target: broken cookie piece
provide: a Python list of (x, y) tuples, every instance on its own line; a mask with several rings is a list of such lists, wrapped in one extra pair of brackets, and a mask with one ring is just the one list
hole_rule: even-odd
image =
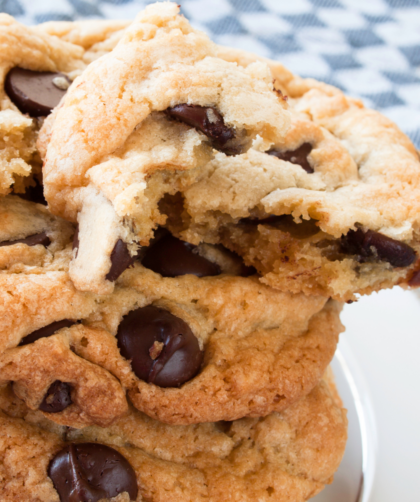
[[(111, 254), (119, 239), (126, 244), (129, 255), (134, 258), (140, 246), (147, 246), (157, 226), (165, 223), (165, 216), (160, 213), (158, 203), (166, 194), (173, 195), (181, 188), (202, 177), (201, 169), (218, 154), (231, 159), (249, 150), (257, 139), (268, 148), (283, 139), (289, 123), (285, 102), (274, 92), (272, 79), (267, 65), (259, 63), (246, 69), (217, 58), (217, 47), (203, 34), (193, 29), (184, 17), (178, 14), (178, 5), (170, 3), (161, 3), (147, 7), (126, 30), (119, 43), (112, 52), (90, 65), (68, 92), (66, 102), (41, 135), (40, 142), (49, 143), (45, 157), (44, 174), (45, 194), (52, 212), (79, 224), (79, 250), (70, 268), (71, 277), (79, 289), (104, 294), (111, 292), (118, 274), (111, 273)], [(96, 214), (108, 212), (109, 226), (101, 227), (101, 237), (93, 228)], [(99, 265), (89, 270), (93, 253)]]

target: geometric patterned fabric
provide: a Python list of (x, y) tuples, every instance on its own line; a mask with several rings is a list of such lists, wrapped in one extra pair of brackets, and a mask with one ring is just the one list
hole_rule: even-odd
[[(395, 121), (420, 150), (420, 0), (184, 0), (181, 4), (182, 12), (194, 26), (206, 32), (218, 43), (244, 49), (280, 61), (297, 74), (316, 78), (341, 88), (348, 94), (362, 99), (367, 106), (377, 109)], [(0, 0), (0, 12), (7, 12), (25, 24), (31, 25), (52, 20), (70, 20), (102, 18), (132, 19), (139, 10), (152, 1), (142, 0)]]

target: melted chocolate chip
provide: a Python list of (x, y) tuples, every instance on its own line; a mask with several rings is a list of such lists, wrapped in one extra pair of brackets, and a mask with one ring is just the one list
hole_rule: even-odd
[(179, 104), (172, 108), (168, 108), (165, 112), (169, 116), (187, 124), (197, 129), (208, 137), (211, 141), (213, 147), (229, 155), (233, 155), (238, 153), (235, 148), (235, 151), (228, 147), (227, 143), (231, 140), (235, 138), (235, 133), (233, 129), (225, 125), (222, 115), (214, 107), (205, 107), (197, 105)]
[(5, 90), (11, 100), (22, 113), (26, 113), (33, 117), (47, 116), (59, 103), (67, 90), (66, 85), (72, 83), (63, 73), (43, 72), (33, 71), (15, 67), (7, 74), (5, 82)]
[(272, 215), (263, 219), (245, 218), (239, 221), (241, 224), (264, 225), (268, 225), (288, 233), (293, 237), (299, 239), (309, 238), (320, 232), (320, 228), (316, 225), (317, 221), (313, 219), (308, 220), (304, 220), (300, 223), (296, 223), (292, 215), (279, 215), (281, 216)]
[(35, 331), (24, 337), (19, 344), (19, 346), (26, 345), (32, 343), (41, 338), (52, 336), (55, 332), (61, 329), (70, 327), (77, 322), (73, 320), (64, 319), (64, 320), (54, 322)]
[[(111, 268), (106, 276), (106, 280), (113, 282), (130, 266), (133, 264), (136, 258), (134, 255), (133, 258), (130, 254), (126, 243), (120, 239), (119, 239), (115, 245), (113, 250), (111, 254)], [(77, 248), (79, 243), (77, 236)]]
[(360, 229), (355, 230), (350, 230), (346, 235), (342, 237), (340, 242), (341, 252), (352, 255), (356, 255), (359, 262), (363, 262), (372, 257), (376, 258), (381, 261), (385, 261), (389, 263), (394, 267), (406, 267), (412, 264), (416, 259), (416, 253), (411, 247), (404, 243), (391, 238), (380, 233), (370, 230), (364, 231)]
[(197, 247), (174, 237), (169, 234), (158, 240), (148, 247), (142, 260), (144, 266), (165, 277), (173, 277), (191, 274), (200, 277), (220, 275), (221, 271), (220, 267), (201, 256), (196, 251)]
[(294, 164), (300, 165), (307, 173), (313, 173), (314, 170), (309, 163), (307, 157), (312, 149), (312, 145), (309, 143), (305, 143), (295, 150), (291, 151), (281, 151), (277, 149), (273, 148), (266, 152), (268, 154), (276, 157), (282, 160), (288, 161)]
[[(191, 379), (198, 373), (204, 354), (200, 351), (198, 341), (187, 324), (181, 319), (175, 316), (166, 310), (150, 305), (133, 311), (124, 317), (118, 329), (117, 338), (121, 353), (126, 359), (131, 360), (132, 369), (139, 378), (147, 382), (163, 387), (177, 387)], [(163, 347), (159, 344), (163, 343)]]
[(40, 410), (49, 413), (57, 413), (62, 411), (72, 404), (71, 395), (71, 391), (72, 387), (67, 383), (62, 382), (57, 380), (50, 386), (42, 402), (39, 407)]
[(138, 491), (136, 476), (134, 471), (127, 459), (114, 449), (105, 445), (94, 443), (69, 444), (58, 452), (49, 464), (48, 473), (59, 495), (61, 502), (97, 502), (102, 499), (108, 499), (113, 498), (122, 493), (128, 492), (131, 501), (136, 500)]
[(29, 236), (25, 238), (12, 241), (4, 241), (0, 243), (0, 247), (13, 245), (21, 243), (29, 246), (42, 245), (46, 248), (51, 242), (50, 238), (47, 235), (45, 231), (38, 234), (34, 234)]

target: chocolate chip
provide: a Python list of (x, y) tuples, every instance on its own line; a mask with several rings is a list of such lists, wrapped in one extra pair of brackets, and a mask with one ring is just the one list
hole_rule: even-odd
[[(177, 387), (191, 379), (198, 373), (204, 354), (200, 351), (198, 341), (187, 324), (181, 319), (175, 316), (168, 311), (154, 306), (149, 305), (131, 312), (124, 317), (118, 329), (117, 337), (118, 343), (122, 356), (131, 361), (133, 371), (142, 380), (163, 387)], [(159, 343), (164, 343), (163, 349)]]
[(46, 206), (47, 202), (44, 196), (43, 185), (37, 180), (35, 180), (35, 185), (27, 187), (25, 193), (21, 194), (16, 194), (25, 200), (32, 202), (41, 204)]
[(242, 261), (239, 275), (242, 277), (249, 277), (258, 273), (255, 267), (251, 266), (247, 266), (243, 263), (242, 259), (241, 261)]
[(70, 327), (76, 323), (77, 321), (65, 319), (58, 321), (54, 322), (35, 331), (24, 337), (19, 344), (19, 346), (26, 345), (32, 343), (41, 338), (52, 336), (55, 332), (61, 329)]
[(67, 90), (63, 88), (63, 82), (72, 83), (63, 73), (43, 72), (33, 71), (15, 67), (7, 74), (5, 82), (5, 90), (11, 100), (22, 113), (26, 113), (33, 117), (47, 116), (57, 106)]
[(119, 238), (111, 254), (111, 268), (106, 276), (106, 280), (113, 282), (131, 265), (133, 264), (136, 258), (134, 255), (133, 258), (130, 254), (126, 243)]
[(220, 267), (216, 264), (199, 255), (197, 251), (197, 247), (174, 237), (169, 234), (157, 240), (157, 241), (148, 247), (142, 260), (144, 266), (165, 277), (173, 277), (191, 274), (200, 277), (220, 275), (221, 271)]
[(29, 236), (25, 238), (12, 241), (4, 241), (0, 243), (0, 247), (13, 245), (21, 243), (29, 246), (42, 245), (46, 248), (51, 242), (50, 238), (47, 235), (45, 231), (38, 234), (34, 234)]
[(72, 404), (71, 395), (71, 391), (72, 387), (67, 383), (62, 382), (57, 380), (50, 386), (42, 402), (39, 407), (40, 410), (49, 413), (57, 413), (62, 411)]
[(61, 502), (97, 502), (102, 499), (111, 499), (124, 492), (128, 492), (131, 501), (136, 500), (138, 491), (136, 475), (132, 467), (125, 457), (113, 448), (97, 443), (80, 443), (67, 445), (55, 455), (48, 467), (48, 475), (52, 479), (54, 487), (57, 491)]
[(412, 275), (409, 281), (408, 280), (408, 285), (412, 287), (419, 287), (420, 285), (420, 270), (416, 270)]
[(317, 220), (312, 219), (308, 220), (302, 220), (301, 223), (296, 223), (292, 215), (279, 215), (281, 216), (272, 215), (263, 219), (243, 218), (245, 219), (240, 220), (240, 224), (264, 225), (268, 225), (288, 233), (293, 237), (299, 239), (303, 239), (311, 237), (320, 232), (320, 228), (317, 225)]
[(385, 261), (389, 263), (394, 267), (406, 267), (412, 264), (416, 259), (416, 252), (408, 245), (377, 232), (370, 230), (364, 231), (360, 229), (355, 230), (350, 230), (346, 235), (342, 237), (340, 242), (341, 252), (352, 255), (356, 255), (359, 262), (364, 262), (369, 258), (374, 257), (381, 261)]
[(268, 154), (276, 157), (282, 160), (291, 162), (291, 163), (299, 165), (308, 173), (313, 173), (314, 170), (309, 163), (307, 157), (312, 149), (312, 145), (309, 143), (305, 143), (295, 150), (287, 151), (281, 151), (277, 149), (273, 148), (266, 152)]
[(234, 155), (238, 153), (236, 149), (232, 149), (228, 144), (229, 141), (235, 138), (235, 134), (234, 129), (225, 125), (222, 115), (214, 107), (205, 107), (197, 105), (180, 104), (168, 109), (164, 112), (169, 116), (187, 124), (197, 129), (209, 138), (214, 148), (223, 152), (228, 155)]

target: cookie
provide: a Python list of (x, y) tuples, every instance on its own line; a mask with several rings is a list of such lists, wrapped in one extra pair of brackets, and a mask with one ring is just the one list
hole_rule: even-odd
[(223, 248), (205, 245), (195, 248), (166, 234), (120, 276), (112, 295), (99, 295), (77, 291), (66, 272), (48, 271), (43, 274), (0, 274), (0, 310), (3, 321), (0, 333), (0, 382), (14, 382), (15, 391), (31, 409), (38, 409), (44, 401), (59, 402), (57, 409), (44, 411), (51, 420), (70, 426), (110, 423), (124, 412), (126, 390), (135, 407), (152, 417), (167, 423), (182, 424), (235, 419), (247, 416), (260, 416), (282, 410), (312, 390), (319, 380), (333, 356), (342, 326), (339, 320), (340, 304), (320, 296), (291, 295), (263, 285), (241, 262), (239, 258)]
[[(274, 92), (272, 78), (267, 64), (257, 63), (245, 69), (216, 57), (217, 47), (204, 34), (192, 29), (185, 18), (178, 14), (178, 5), (170, 3), (161, 3), (147, 7), (126, 30), (114, 50), (90, 65), (68, 93), (66, 102), (49, 121), (39, 139), (42, 146), (49, 142), (44, 165), (45, 192), (52, 212), (79, 224), (79, 250), (70, 267), (70, 275), (77, 288), (105, 295), (113, 290), (113, 281), (105, 279), (112, 265), (111, 255), (118, 240), (123, 241), (131, 258), (135, 255), (138, 245), (147, 245), (157, 225), (164, 224), (166, 217), (159, 212), (158, 204), (165, 194), (175, 194), (183, 183), (191, 184), (200, 174), (200, 169), (219, 153), (225, 157), (234, 157), (248, 150), (257, 136), (262, 144), (268, 145), (283, 138), (289, 123), (285, 101)], [(96, 222), (100, 218), (106, 219), (107, 225), (102, 227)]]
[(171, 426), (160, 423), (130, 408), (130, 413), (108, 428), (90, 427), (78, 430), (56, 426), (35, 412), (29, 412), (18, 399), (8, 396), (4, 390), (0, 394), (0, 406), (5, 412), (0, 414), (0, 463), (1, 467), (0, 486), (3, 501), (30, 500), (34, 502), (66, 502), (73, 499), (81, 500), (82, 495), (92, 500), (123, 502), (146, 500), (164, 502), (279, 501), (300, 502), (316, 495), (332, 479), (344, 452), (347, 428), (346, 414), (340, 403), (335, 400), (334, 391), (326, 381), (322, 381), (310, 394), (281, 413), (273, 413), (264, 418), (246, 418), (231, 422), (222, 422), (183, 426)]
[[(164, 37), (162, 26), (156, 30), (156, 18), (165, 23), (187, 23), (174, 16), (175, 6), (148, 7), (128, 30), (115, 50), (85, 74), (83, 89), (74, 92), (74, 101), (60, 111), (46, 160), (48, 198), (54, 212), (71, 220), (79, 220), (82, 230), (83, 249), (71, 265), (71, 275), (79, 289), (105, 293), (113, 288), (105, 278), (111, 264), (110, 256), (118, 239), (126, 243), (129, 256), (136, 254), (135, 242), (145, 246), (157, 225), (167, 225), (174, 234), (191, 243), (221, 243), (243, 256), (247, 265), (255, 266), (265, 283), (283, 290), (329, 296), (342, 301), (354, 300), (356, 296), (400, 284), (414, 284), (419, 268), (419, 209), (420, 163), (413, 145), (392, 122), (331, 86), (292, 75), (280, 64), (231, 49), (216, 47), (218, 69), (221, 59), (236, 65), (236, 72), (247, 70), (253, 77), (276, 82), (270, 91), (277, 103), (268, 105), (266, 93), (249, 93), (246, 100), (230, 96), (224, 104), (216, 99), (199, 102), (221, 111), (223, 123), (240, 110), (253, 115), (257, 131), (251, 145), (242, 139), (235, 152), (224, 149), (204, 126), (204, 111), (186, 106), (195, 100), (202, 66), (195, 64), (192, 76), (186, 70), (179, 76), (173, 68), (159, 71), (160, 78), (174, 87), (168, 92), (147, 84), (158, 73), (148, 72), (143, 65), (152, 53), (151, 47)], [(134, 97), (140, 111), (124, 109), (123, 104), (138, 86), (140, 96), (159, 90), (159, 97), (153, 96), (151, 109), (141, 111), (141, 98)], [(102, 93), (107, 113), (99, 113), (99, 82), (109, 82), (119, 88), (128, 89), (118, 102), (109, 98), (109, 91)], [(95, 233), (91, 223), (100, 212), (108, 212), (111, 223), (108, 234), (87, 238)], [(262, 126), (261, 109), (283, 107), (287, 95), (292, 126), (286, 131), (284, 113), (270, 114)], [(136, 75), (125, 70), (139, 52), (144, 56), (142, 65), (136, 65)], [(97, 268), (88, 272), (92, 253), (100, 257)], [(231, 122), (236, 131), (246, 130), (244, 119)], [(201, 139), (203, 131), (209, 137), (212, 150), (206, 150)], [(171, 224), (170, 214), (179, 211), (182, 216), (175, 226)], [(183, 64), (188, 63), (187, 55), (173, 42)], [(190, 93), (186, 105), (181, 106), (183, 88)], [(215, 115), (209, 123), (222, 125), (221, 119)], [(108, 77), (112, 62), (119, 70)], [(255, 99), (261, 100), (259, 110), (254, 107)], [(265, 68), (267, 64), (271, 73), (268, 80)], [(77, 118), (83, 114), (83, 128)]]
[[(227, 162), (219, 163), (210, 171), (211, 182), (206, 184), (206, 204), (211, 201), (208, 211), (203, 206), (189, 233), (200, 235), (205, 212), (208, 219), (217, 219), (218, 212), (229, 214), (227, 226), (219, 221), (220, 236), (211, 240), (222, 242), (238, 252), (263, 275), (263, 281), (275, 287), (291, 291), (303, 291), (309, 294), (326, 294), (342, 300), (354, 300), (356, 294), (365, 294), (398, 284), (409, 285), (419, 266), (419, 225), (420, 165), (418, 155), (409, 139), (388, 119), (377, 112), (365, 108), (360, 101), (346, 97), (340, 90), (312, 79), (303, 79), (294, 75), (277, 62), (264, 60), (270, 66), (277, 90), (287, 96), (292, 119), (292, 126), (285, 140), (265, 150), (265, 161), (260, 148), (248, 153), (247, 162), (253, 189), (257, 185), (255, 164), (262, 165), (276, 173), (278, 180), (264, 186), (264, 178), (259, 183), (261, 191), (246, 210), (231, 212), (232, 198), (245, 198), (249, 189), (244, 183), (230, 187), (235, 170)], [(218, 56), (246, 68), (262, 58), (235, 49), (219, 48)], [(194, 219), (198, 206), (197, 201), (204, 187), (194, 187), (187, 197), (185, 212)], [(186, 238), (188, 231), (179, 234)]]
[(0, 196), (0, 221), (2, 222), (0, 230), (0, 273), (27, 273), (31, 274), (44, 273), (49, 270), (68, 270), (68, 264), (72, 251), (72, 243), (75, 229), (72, 224), (58, 217), (54, 217), (43, 205), (27, 201), (16, 195)]
[(42, 201), (42, 186), (41, 161), (36, 146), (38, 131), (44, 119), (62, 99), (72, 81), (91, 61), (112, 50), (118, 40), (118, 33), (128, 23), (112, 21), (107, 22), (49, 23), (35, 27), (27, 27), (18, 23), (11, 17), (5, 14), (0, 14), (0, 41), (2, 48), (0, 61), (0, 194), (8, 194), (12, 189), (16, 193), (27, 193), (28, 197), (38, 202)]
[(85, 65), (89, 64), (103, 55), (113, 50), (119, 41), (122, 35), (124, 30), (130, 23), (129, 21), (117, 20), (97, 20), (65, 21), (50, 21), (38, 25), (34, 28), (66, 42), (79, 46), (85, 51), (83, 55), (83, 61)]

